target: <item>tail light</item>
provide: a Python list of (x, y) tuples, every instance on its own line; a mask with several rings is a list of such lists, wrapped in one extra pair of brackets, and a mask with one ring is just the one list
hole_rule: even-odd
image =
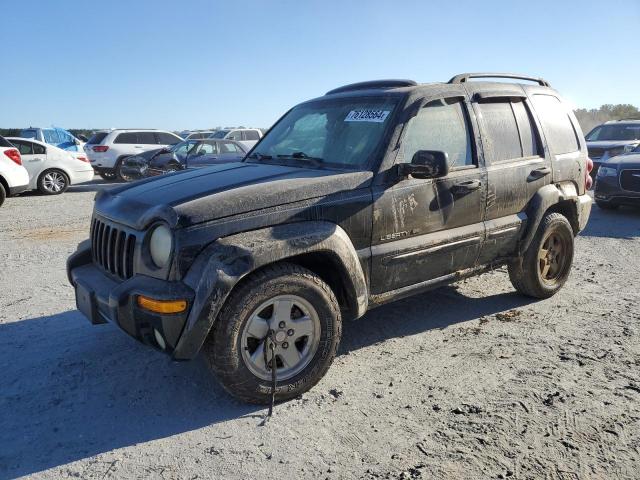
[(593, 180), (590, 174), (593, 169), (594, 165), (592, 160), (588, 157), (587, 156), (585, 175), (585, 186), (587, 190), (591, 189), (593, 184)]
[(18, 165), (22, 165), (21, 155), (20, 154), (18, 150), (14, 148), (4, 150), (4, 154), (14, 162)]
[(106, 146), (98, 145), (97, 146), (93, 146), (92, 149), (94, 152), (101, 153), (108, 151), (109, 147), (110, 146)]
[(89, 159), (88, 161), (87, 157), (83, 156), (77, 156), (75, 157), (78, 161), (79, 160), (83, 162), (89, 163)]

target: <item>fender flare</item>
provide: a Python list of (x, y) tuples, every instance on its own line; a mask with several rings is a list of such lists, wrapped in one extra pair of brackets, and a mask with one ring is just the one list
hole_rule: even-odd
[(522, 256), (531, 243), (544, 216), (549, 209), (563, 201), (570, 201), (577, 205), (579, 199), (575, 185), (569, 182), (558, 184), (549, 184), (542, 187), (537, 191), (531, 200), (527, 210), (528, 224), (526, 232), (519, 244), (518, 251), (518, 255)]
[(271, 227), (236, 234), (218, 239), (205, 248), (197, 257), (183, 281), (196, 292), (193, 304), (180, 339), (173, 353), (174, 359), (179, 360), (191, 359), (197, 355), (227, 298), (238, 282), (255, 270), (270, 264), (303, 254), (312, 253), (324, 253), (333, 257), (348, 274), (345, 279), (345, 286), (349, 296), (355, 304), (356, 316), (362, 316), (366, 312), (368, 304), (368, 288), (357, 253), (349, 237), (341, 227), (333, 223), (324, 221), (308, 221)]

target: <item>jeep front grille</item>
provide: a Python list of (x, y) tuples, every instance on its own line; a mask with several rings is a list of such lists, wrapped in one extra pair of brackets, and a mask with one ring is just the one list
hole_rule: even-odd
[(94, 218), (91, 225), (91, 242), (93, 262), (98, 266), (107, 272), (121, 279), (127, 279), (133, 276), (134, 253), (136, 240), (135, 235), (115, 226)]
[(622, 189), (635, 192), (640, 192), (640, 172), (639, 168), (634, 170), (623, 170), (620, 175), (620, 185)]

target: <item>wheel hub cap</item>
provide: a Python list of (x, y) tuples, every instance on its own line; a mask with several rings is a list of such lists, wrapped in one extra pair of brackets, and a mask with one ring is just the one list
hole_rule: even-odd
[(266, 344), (265, 340), (272, 330), (275, 343), (274, 351), (277, 376), (279, 380), (286, 380), (300, 373), (312, 360), (318, 348), (320, 336), (320, 323), (318, 314), (313, 306), (307, 300), (295, 295), (279, 295), (265, 302), (256, 308), (250, 315), (243, 329), (241, 337), (241, 345), (242, 359), (249, 370), (258, 377), (264, 380), (271, 380), (271, 351), (265, 351)]

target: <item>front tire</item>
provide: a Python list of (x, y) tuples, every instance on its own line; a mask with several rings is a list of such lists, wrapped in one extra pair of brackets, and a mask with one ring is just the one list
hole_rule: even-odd
[(541, 299), (548, 298), (557, 293), (567, 280), (571, 269), (574, 252), (574, 235), (573, 230), (567, 218), (558, 213), (549, 213), (544, 216), (532, 241), (522, 258), (509, 264), (508, 269), (510, 279), (513, 286), (521, 293), (527, 296)]
[(57, 195), (65, 192), (68, 188), (70, 183), (68, 177), (62, 170), (52, 169), (42, 173), (38, 179), (38, 189), (42, 194), (49, 195)]
[(277, 345), (275, 351), (277, 379), (276, 400), (281, 401), (293, 398), (309, 390), (323, 377), (334, 359), (341, 336), (341, 320), (340, 311), (335, 295), (327, 284), (311, 271), (293, 264), (281, 263), (266, 268), (253, 274), (230, 295), (219, 315), (203, 347), (206, 360), (223, 387), (232, 395), (246, 402), (260, 404), (269, 403), (271, 398), (271, 354), (264, 355), (265, 340), (271, 328)]

